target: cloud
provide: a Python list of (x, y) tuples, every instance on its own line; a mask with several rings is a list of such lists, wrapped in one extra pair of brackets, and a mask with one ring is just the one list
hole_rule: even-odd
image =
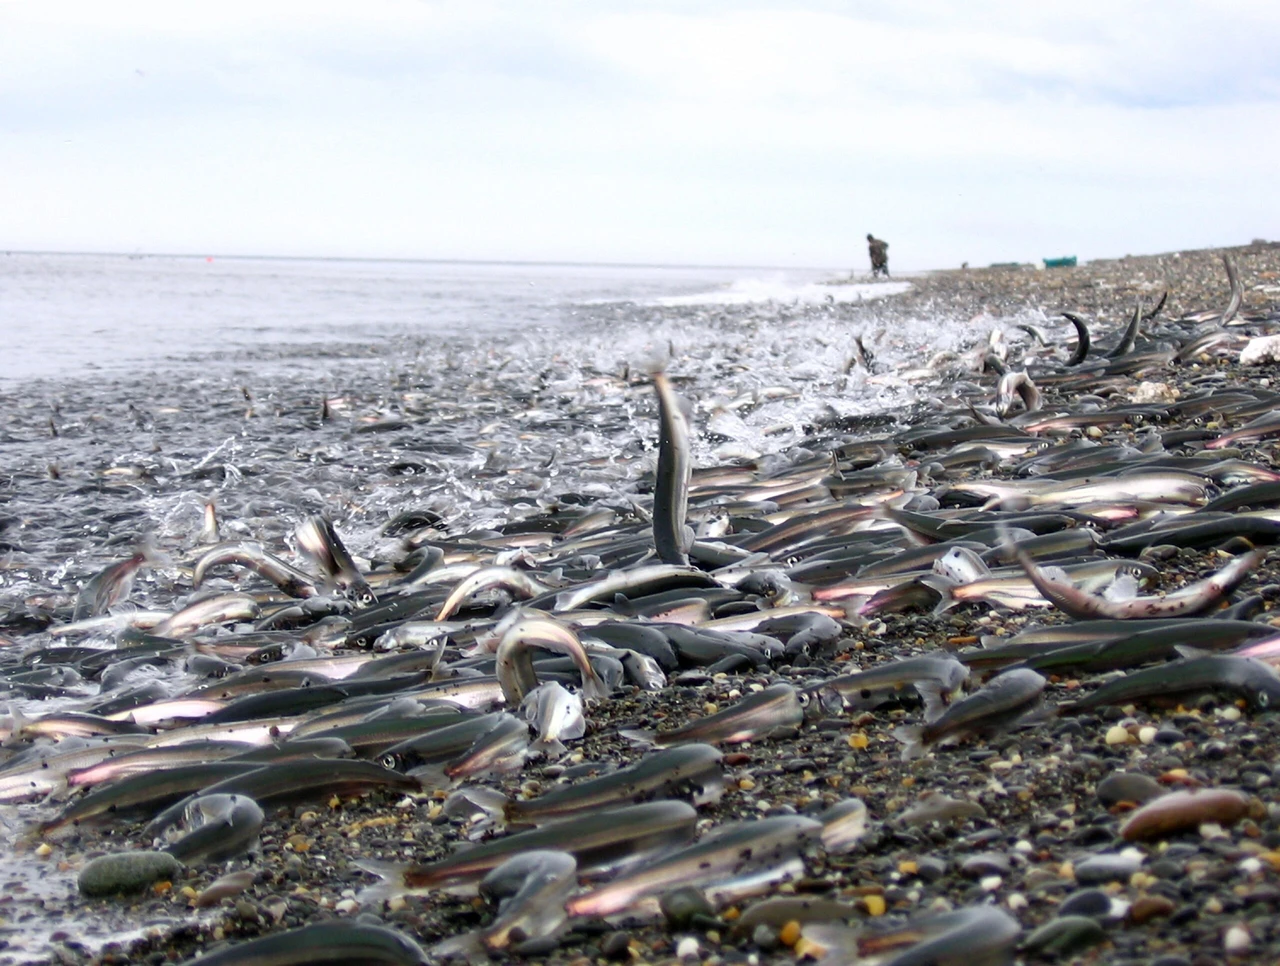
[(1280, 214), (1269, 173), (1280, 137), (1280, 8), (1264, 3), (804, 3), (592, 3), (535, 7), (513, 3), (69, 3), (0, 3), (0, 196), (10, 227), (0, 246), (248, 251), (321, 254), (720, 262), (847, 263), (867, 229), (892, 239), (895, 256), (914, 266), (1038, 256), (1065, 246), (1083, 256), (1224, 242), (1275, 233)]

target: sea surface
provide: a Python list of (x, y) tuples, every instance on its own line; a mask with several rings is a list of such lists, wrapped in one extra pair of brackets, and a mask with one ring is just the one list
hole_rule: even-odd
[(240, 365), (279, 359), (290, 347), (327, 346), (373, 347), (391, 338), (409, 335), (475, 335), (494, 339), (540, 326), (566, 326), (619, 301), (679, 305), (820, 301), (826, 298), (856, 299), (901, 290), (902, 285), (831, 287), (819, 284), (837, 274), (829, 270), (764, 269), (136, 255), (0, 253), (0, 328), (5, 334), (5, 352), (0, 357), (0, 380), (91, 377), (229, 360)]

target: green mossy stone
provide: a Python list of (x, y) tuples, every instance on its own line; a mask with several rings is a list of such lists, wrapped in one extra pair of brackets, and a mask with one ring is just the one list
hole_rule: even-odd
[(159, 881), (175, 878), (184, 868), (174, 857), (164, 852), (148, 851), (131, 851), (100, 856), (87, 863), (79, 874), (78, 884), (81, 894), (91, 897), (99, 897), (139, 892)]

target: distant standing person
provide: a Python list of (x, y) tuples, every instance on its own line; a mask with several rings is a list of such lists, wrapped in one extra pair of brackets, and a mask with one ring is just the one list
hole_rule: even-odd
[(887, 278), (889, 277), (887, 250), (889, 246), (886, 241), (875, 238), (872, 234), (868, 233), (867, 238), (873, 278), (882, 275)]

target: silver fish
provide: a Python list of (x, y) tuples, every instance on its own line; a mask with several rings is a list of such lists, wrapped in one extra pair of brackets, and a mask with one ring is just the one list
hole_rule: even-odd
[(801, 816), (781, 816), (753, 821), (736, 822), (716, 829), (695, 844), (658, 857), (585, 894), (572, 899), (564, 906), (570, 916), (609, 916), (627, 910), (643, 899), (680, 886), (708, 887), (748, 877), (760, 882), (760, 874), (785, 876), (794, 872), (794, 865), (805, 847), (819, 841), (823, 827), (822, 822)]
[(920, 756), (925, 746), (971, 734), (979, 734), (1007, 727), (1038, 708), (1046, 680), (1036, 672), (1025, 668), (1018, 668), (997, 676), (983, 688), (954, 704), (938, 718), (923, 725), (905, 726), (895, 729), (894, 736), (905, 745), (901, 754), (904, 760)]
[(692, 544), (693, 534), (686, 524), (689, 485), (692, 468), (688, 423), (682, 402), (664, 372), (652, 373), (659, 407), (660, 436), (654, 495), (653, 531), (656, 554), (664, 564), (687, 565), (689, 548)]
[(533, 667), (530, 648), (538, 647), (571, 657), (581, 675), (583, 699), (588, 703), (608, 698), (609, 691), (592, 666), (585, 649), (575, 633), (567, 627), (550, 618), (526, 616), (515, 623), (504, 635), (498, 647), (496, 658), (496, 673), (508, 704), (518, 707), (524, 696), (539, 684)]
[(569, 691), (557, 682), (548, 682), (540, 685), (526, 695), (520, 706), (520, 714), (534, 726), (538, 733), (538, 738), (529, 747), (530, 753), (541, 753), (549, 757), (557, 757), (564, 754), (566, 749), (561, 738), (578, 739), (585, 735), (586, 725), (581, 697)]
[(630, 740), (665, 747), (691, 742), (726, 744), (746, 742), (784, 730), (795, 729), (803, 723), (809, 695), (798, 692), (789, 684), (777, 683), (759, 692), (748, 695), (732, 706), (673, 730), (659, 733), (634, 729), (620, 729), (619, 733)]
[(473, 892), (480, 879), (515, 855), (537, 849), (552, 849), (573, 854), (582, 873), (631, 865), (656, 851), (687, 842), (694, 834), (697, 814), (693, 807), (683, 802), (663, 801), (612, 809), (604, 809), (576, 819), (571, 823), (559, 823), (494, 839), (428, 864), (397, 865), (363, 861), (356, 864), (384, 880), (363, 890), (357, 899), (362, 902), (404, 894), (428, 894), (441, 890)]

